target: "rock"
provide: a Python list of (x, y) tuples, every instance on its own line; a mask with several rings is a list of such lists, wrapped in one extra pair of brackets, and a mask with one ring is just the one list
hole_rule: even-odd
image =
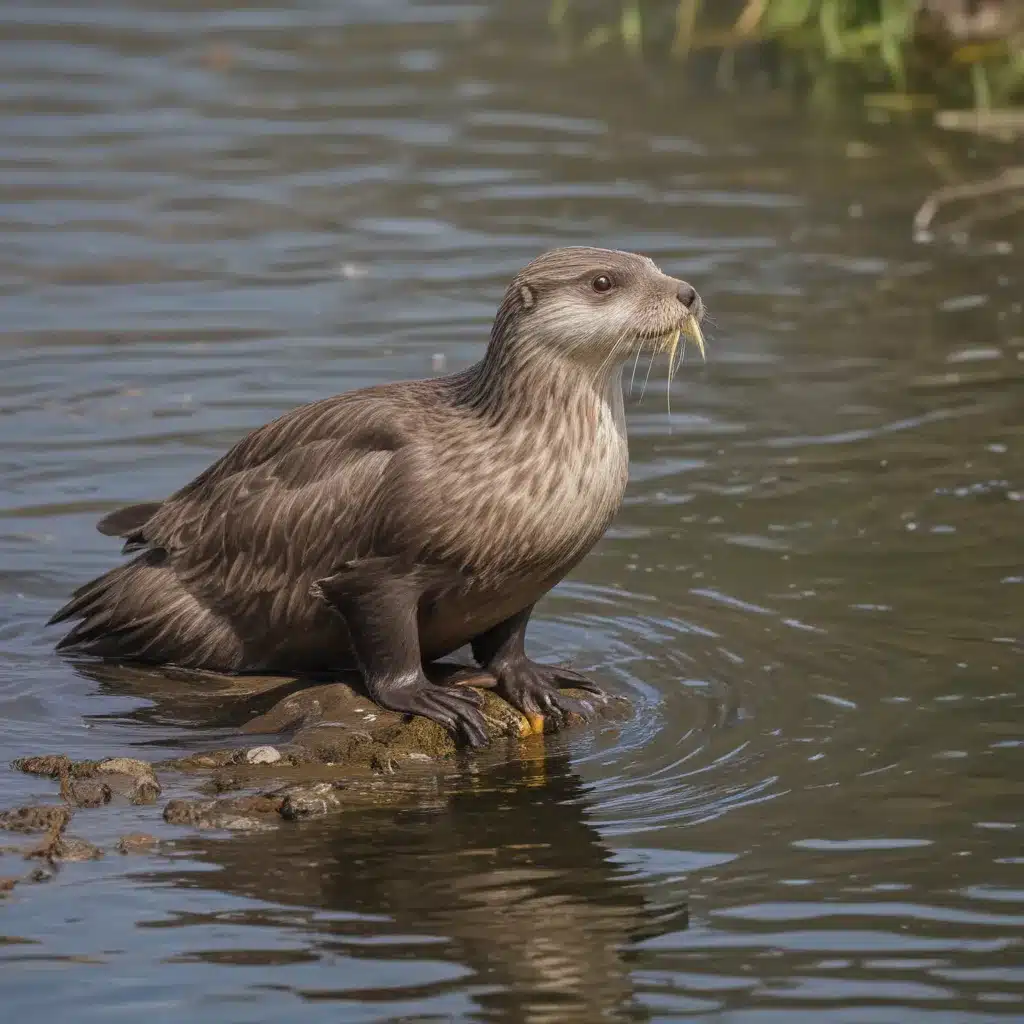
[(20, 879), (13, 877), (0, 877), (0, 896), (3, 896), (10, 892), (20, 880)]
[(94, 774), (96, 762), (92, 761), (74, 762), (64, 754), (31, 756), (17, 759), (12, 763), (14, 768), (28, 774), (43, 776), (55, 779), (65, 776), (76, 778), (89, 778)]
[(227, 749), (208, 752), (202, 752), (162, 762), (161, 767), (165, 769), (180, 771), (203, 771), (219, 769), (227, 765), (238, 764), (240, 751), (236, 749)]
[(122, 854), (145, 853), (152, 852), (158, 844), (158, 840), (154, 836), (143, 833), (130, 833), (120, 837), (115, 848)]
[(239, 830), (262, 829), (268, 827), (268, 819), (279, 813), (284, 798), (271, 796), (246, 796), (228, 798), (200, 800), (178, 799), (171, 800), (165, 808), (163, 816), (167, 823), (175, 825), (185, 825), (201, 829), (226, 829)]
[(0, 813), (0, 829), (23, 833), (43, 831), (60, 831), (65, 828), (72, 814), (66, 807), (59, 805), (34, 805), (21, 807)]
[(100, 848), (85, 840), (74, 837), (62, 836), (50, 855), (49, 859), (67, 862), (75, 862), (99, 859), (103, 857), (104, 853)]
[(282, 760), (282, 755), (275, 747), (266, 745), (252, 748), (247, 751), (245, 757), (247, 763), (256, 765), (261, 764), (272, 764)]
[(79, 779), (68, 783), (66, 795), (70, 801), (79, 807), (89, 808), (101, 806), (109, 802), (112, 796), (112, 790), (108, 784), (92, 779)]
[(283, 800), (279, 812), (281, 817), (287, 820), (298, 820), (324, 816), (341, 809), (343, 805), (342, 791), (344, 787), (341, 783), (324, 782), (311, 785), (295, 786), (283, 791)]
[(96, 764), (95, 769), (97, 777), (101, 778), (114, 792), (127, 798), (130, 803), (138, 805), (152, 803), (160, 796), (161, 788), (153, 768), (148, 762), (137, 759), (119, 757), (105, 760)]
[[(424, 717), (400, 715), (380, 709), (353, 685), (342, 681), (314, 686), (268, 678), (260, 682), (259, 706), (267, 707), (280, 693), (285, 695), (266, 711), (240, 727), (241, 741), (235, 748), (197, 753), (160, 763), (159, 769), (202, 774), (198, 793), (194, 799), (171, 799), (162, 814), (167, 823), (199, 829), (263, 830), (286, 821), (304, 820), (368, 806), (401, 805), (423, 791), (423, 771), (409, 771), (404, 780), (401, 773), (414, 763), (419, 768), (439, 763), (457, 752), (456, 742), (447, 730)], [(0, 828), (16, 832), (46, 832), (40, 843), (27, 855), (49, 862), (90, 859), (103, 855), (96, 846), (64, 835), (74, 807), (98, 807), (119, 796), (135, 804), (152, 803), (162, 791), (154, 766), (141, 759), (122, 757), (77, 762), (60, 753), (20, 758), (15, 764), (21, 771), (58, 780), (66, 805), (22, 807), (0, 813)], [(478, 670), (451, 665), (430, 667), (428, 674), (438, 686), (473, 685), (481, 697), (483, 715), (491, 741), (537, 742), (530, 722), (494, 692), (495, 678)], [(567, 694), (594, 711), (587, 717), (624, 718), (629, 712), (626, 700), (568, 689)], [(121, 837), (116, 846), (121, 853), (151, 850), (158, 842), (151, 836), (133, 833)], [(585, 721), (579, 714), (543, 720), (545, 732)], [(254, 735), (282, 737), (269, 744), (250, 745)], [(279, 788), (266, 790), (269, 779)]]
[(339, 682), (305, 687), (279, 701), (270, 710), (246, 723), (241, 729), (242, 733), (276, 734), (326, 722), (341, 724), (351, 728), (366, 730), (370, 726), (381, 722), (398, 723), (403, 716), (382, 710), (366, 697), (346, 683)]
[[(160, 794), (161, 789), (152, 766), (147, 762), (133, 758), (117, 757), (99, 761), (72, 761), (65, 755), (43, 755), (16, 759), (14, 767), (26, 773), (60, 779), (62, 796), (74, 805), (92, 807), (108, 802), (115, 793), (134, 804), (152, 803)], [(81, 784), (87, 780), (91, 785)]]

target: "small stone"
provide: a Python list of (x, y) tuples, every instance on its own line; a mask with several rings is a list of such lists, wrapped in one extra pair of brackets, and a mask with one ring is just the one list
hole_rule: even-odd
[(287, 820), (297, 820), (321, 817), (339, 810), (343, 805), (341, 794), (343, 788), (341, 784), (326, 782), (310, 785), (296, 786), (283, 792), (284, 799), (280, 809), (280, 815)]
[(131, 833), (123, 836), (119, 839), (116, 848), (122, 854), (145, 853), (150, 852), (158, 845), (158, 841), (154, 836), (143, 833)]
[(247, 751), (246, 756), (246, 761), (250, 764), (256, 765), (261, 764), (272, 764), (281, 760), (283, 755), (273, 746), (266, 745), (252, 748)]

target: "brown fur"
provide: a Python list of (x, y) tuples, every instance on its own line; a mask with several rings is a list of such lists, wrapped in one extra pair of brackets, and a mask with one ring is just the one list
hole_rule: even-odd
[[(423, 659), (439, 658), (537, 600), (582, 558), (604, 532), (622, 501), (628, 465), (619, 370), (624, 359), (678, 325), (687, 313), (675, 296), (678, 284), (641, 256), (604, 250), (564, 249), (545, 254), (515, 277), (498, 310), (487, 351), (480, 364), (448, 377), (365, 388), (305, 405), (250, 433), (210, 467), (165, 501), (122, 508), (101, 520), (100, 532), (125, 538), (125, 550), (141, 554), (80, 588), (51, 621), (79, 620), (58, 646), (97, 655), (230, 671), (300, 671), (353, 668), (344, 622), (319, 593), (316, 581), (393, 556), (443, 581), (422, 600), (418, 619)], [(591, 286), (594, 275), (606, 272), (616, 276), (614, 295), (597, 295)]]

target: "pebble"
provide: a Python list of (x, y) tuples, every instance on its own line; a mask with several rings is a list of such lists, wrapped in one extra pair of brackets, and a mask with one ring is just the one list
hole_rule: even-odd
[(276, 763), (282, 759), (281, 753), (273, 746), (265, 745), (249, 749), (246, 754), (246, 762), (253, 765)]

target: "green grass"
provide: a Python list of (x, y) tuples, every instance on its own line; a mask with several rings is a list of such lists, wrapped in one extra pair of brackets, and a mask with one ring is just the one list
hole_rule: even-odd
[(721, 16), (722, 0), (550, 0), (549, 23), (567, 45), (580, 52), (616, 46), (638, 59), (656, 60), (659, 55), (680, 61), (696, 50), (718, 50), (726, 62), (741, 48), (773, 47), (815, 81), (832, 76), (856, 83), (870, 102), (892, 107), (951, 106), (984, 109), (1012, 106), (1024, 100), (1024, 19), (1015, 0), (1004, 0), (1007, 21), (993, 34), (953, 37), (942, 20), (920, 14), (921, 0), (748, 0), (737, 18), (727, 25), (712, 23), (712, 14)]

